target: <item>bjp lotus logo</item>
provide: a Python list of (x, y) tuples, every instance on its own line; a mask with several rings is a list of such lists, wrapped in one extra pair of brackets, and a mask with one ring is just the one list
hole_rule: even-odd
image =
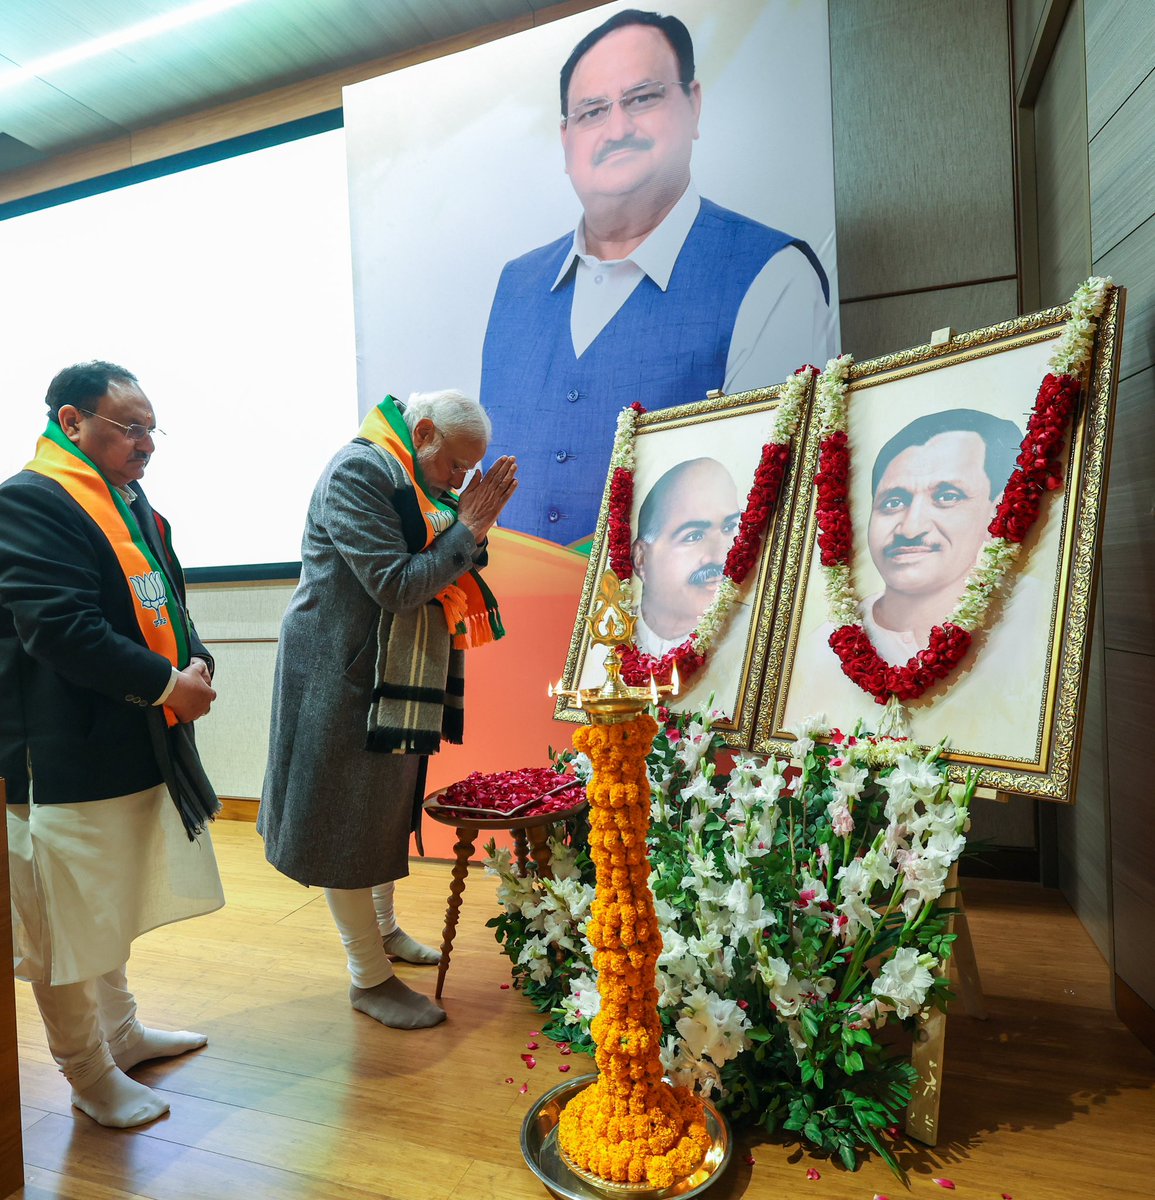
[(160, 615), (160, 610), (168, 604), (164, 577), (160, 572), (154, 571), (144, 575), (131, 576), (130, 581), (142, 606), (157, 613), (157, 618), (154, 622), (154, 627), (164, 626), (168, 623), (166, 618)]

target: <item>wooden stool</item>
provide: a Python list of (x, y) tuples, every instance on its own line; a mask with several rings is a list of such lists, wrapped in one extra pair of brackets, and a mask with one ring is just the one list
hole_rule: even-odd
[(429, 805), (444, 794), (439, 792), (426, 799), (425, 816), (456, 830), (455, 858), (446, 913), (435, 994), (440, 999), (449, 964), (472, 852), (478, 832), (482, 830), (505, 830), (514, 834), (516, 860), (523, 875), (531, 856), (542, 878), (551, 878), (548, 828), (582, 811), (588, 805), (584, 797), (580, 804), (560, 812), (552, 812), (536, 815), (470, 819)]

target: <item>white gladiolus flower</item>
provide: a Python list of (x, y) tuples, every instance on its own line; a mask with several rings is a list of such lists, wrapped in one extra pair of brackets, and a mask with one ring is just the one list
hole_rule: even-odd
[(532, 979), (539, 983), (543, 983), (552, 974), (552, 963), (550, 958), (548, 945), (544, 942), (537, 939), (528, 939), (517, 959), (518, 964), (526, 967)]
[(560, 1006), (567, 1024), (582, 1024), (588, 1027), (588, 1023), (600, 1012), (601, 1000), (596, 984), (596, 979), (591, 973), (583, 973), (571, 978), (569, 995), (562, 1000)]
[(787, 726), (785, 731), (797, 739), (819, 737), (828, 735), (831, 731), (829, 720), (825, 712), (805, 717), (792, 726)]
[(905, 947), (897, 950), (883, 966), (878, 977), (872, 984), (872, 992), (891, 1003), (900, 1018), (906, 1018), (917, 1013), (925, 1001), (927, 993), (933, 983), (933, 976), (927, 968), (929, 962), (935, 961), (931, 955), (920, 956), (919, 949), (912, 947)]
[(737, 1056), (749, 1044), (744, 1031), (750, 1027), (746, 1015), (736, 1002), (699, 987), (685, 997), (685, 1013), (676, 1021), (676, 1028), (691, 1055), (696, 1059), (708, 1058), (719, 1066)]
[(839, 837), (846, 838), (854, 833), (854, 821), (847, 798), (843, 795), (837, 795), (827, 806), (827, 814), (830, 820), (834, 833)]

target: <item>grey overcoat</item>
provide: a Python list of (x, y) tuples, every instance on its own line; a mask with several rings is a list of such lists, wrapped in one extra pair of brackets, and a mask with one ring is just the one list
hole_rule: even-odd
[(269, 750), (258, 820), (269, 861), (281, 872), (306, 885), (358, 890), (408, 874), (408, 841), (419, 758), (365, 750), (381, 615), (402, 612), (428, 602), (483, 555), (469, 529), (458, 521), (421, 552), (412, 552), (416, 508), (411, 481), (396, 460), (360, 438), (341, 449), (328, 464), (312, 495), (303, 538), (301, 578), (283, 620), (277, 656)]

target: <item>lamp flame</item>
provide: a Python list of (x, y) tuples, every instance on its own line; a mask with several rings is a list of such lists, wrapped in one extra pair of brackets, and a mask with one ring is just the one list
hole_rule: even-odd
[(672, 695), (678, 695), (680, 690), (680, 682), (676, 663), (673, 663), (671, 671), (671, 681)]
[(650, 692), (651, 702), (656, 705), (658, 703), (659, 695), (655, 679), (653, 674), (651, 671), (650, 680)]

